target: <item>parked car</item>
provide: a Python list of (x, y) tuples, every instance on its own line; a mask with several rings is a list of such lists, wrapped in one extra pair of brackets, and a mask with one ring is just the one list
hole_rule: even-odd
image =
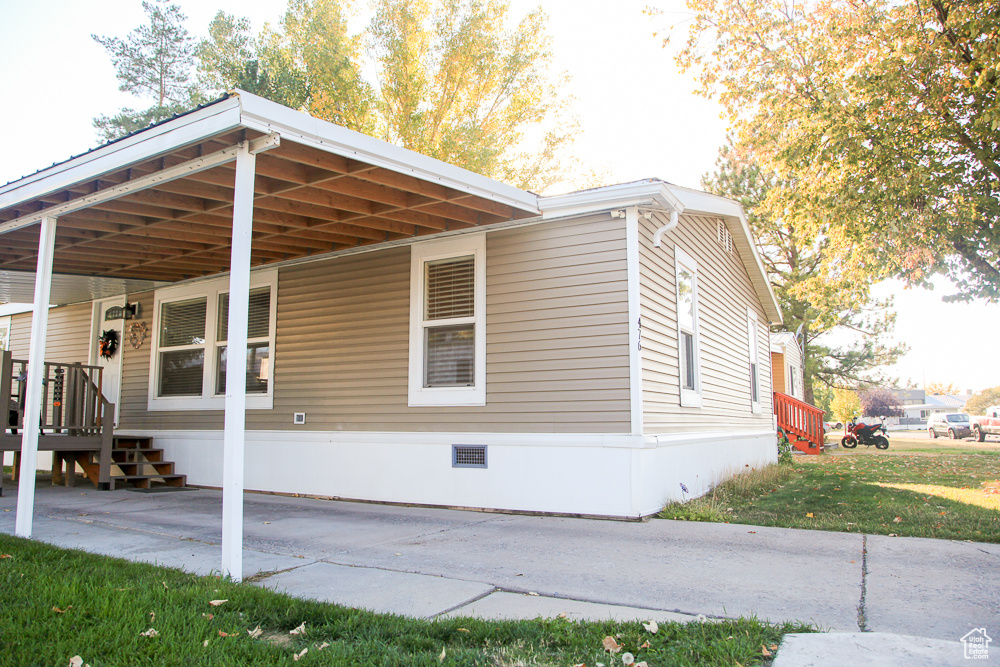
[(824, 431), (829, 432), (833, 430), (843, 429), (843, 422), (824, 422)]
[(968, 437), (974, 435), (969, 415), (961, 413), (939, 413), (931, 416), (928, 420), (928, 432), (931, 438), (936, 438), (940, 435), (946, 434), (952, 439)]
[(970, 418), (974, 436), (978, 442), (984, 442), (986, 435), (1000, 435), (1000, 406), (991, 406), (986, 411), (985, 416), (974, 416)]

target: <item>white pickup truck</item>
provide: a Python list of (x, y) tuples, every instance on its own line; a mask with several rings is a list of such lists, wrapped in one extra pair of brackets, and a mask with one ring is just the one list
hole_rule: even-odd
[(1000, 436), (1000, 405), (988, 407), (985, 416), (970, 416), (971, 425), (975, 439), (982, 443), (985, 439), (986, 435), (993, 435)]

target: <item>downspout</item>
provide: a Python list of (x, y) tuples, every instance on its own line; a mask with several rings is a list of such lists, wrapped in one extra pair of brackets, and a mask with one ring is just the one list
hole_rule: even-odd
[(653, 246), (659, 248), (661, 245), (662, 236), (667, 232), (676, 227), (679, 221), (679, 215), (678, 210), (674, 209), (670, 211), (670, 217), (668, 223), (657, 229), (654, 235), (653, 242)]

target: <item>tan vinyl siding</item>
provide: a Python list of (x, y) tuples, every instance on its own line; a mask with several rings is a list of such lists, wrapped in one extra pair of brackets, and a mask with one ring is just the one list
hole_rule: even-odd
[[(605, 216), (488, 232), (486, 269), (487, 403), (485, 407), (408, 407), (407, 380), (408, 366), (410, 247), (393, 248), (292, 266), (279, 270), (274, 367), (274, 410), (247, 410), (247, 429), (292, 429), (293, 412), (306, 412), (306, 424), (295, 428), (323, 431), (627, 432), (629, 423), (629, 401), (625, 237), (623, 224)], [(222, 411), (146, 412), (150, 349), (143, 347), (143, 354), (124, 357), (122, 428), (211, 429), (223, 427)], [(142, 296), (143, 313), (151, 313), (153, 293)]]
[[(48, 325), (45, 361), (56, 362), (89, 364), (92, 307), (89, 302), (50, 309), (48, 315)], [(23, 313), (11, 316), (10, 348), (13, 358), (27, 360), (29, 353), (32, 313)]]
[[(668, 221), (658, 214), (651, 220), (640, 219), (640, 305), (642, 322), (644, 431), (652, 433), (679, 432), (718, 428), (750, 430), (768, 426), (771, 421), (770, 361), (767, 322), (746, 270), (735, 248), (729, 253), (717, 242), (715, 218), (683, 215), (680, 224), (663, 236), (661, 248), (654, 248), (651, 242), (656, 229)], [(698, 328), (703, 407), (681, 407), (680, 400), (674, 250), (676, 244), (698, 262)], [(758, 316), (759, 327), (758, 344), (761, 414), (751, 413), (747, 314), (748, 305)]]

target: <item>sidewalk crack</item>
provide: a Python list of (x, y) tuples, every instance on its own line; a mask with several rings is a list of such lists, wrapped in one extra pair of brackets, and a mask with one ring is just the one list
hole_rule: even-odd
[(857, 620), (860, 632), (869, 632), (867, 627), (866, 604), (866, 590), (868, 570), (867, 569), (867, 535), (863, 535), (862, 548), (861, 581), (861, 590), (859, 603), (857, 609)]

